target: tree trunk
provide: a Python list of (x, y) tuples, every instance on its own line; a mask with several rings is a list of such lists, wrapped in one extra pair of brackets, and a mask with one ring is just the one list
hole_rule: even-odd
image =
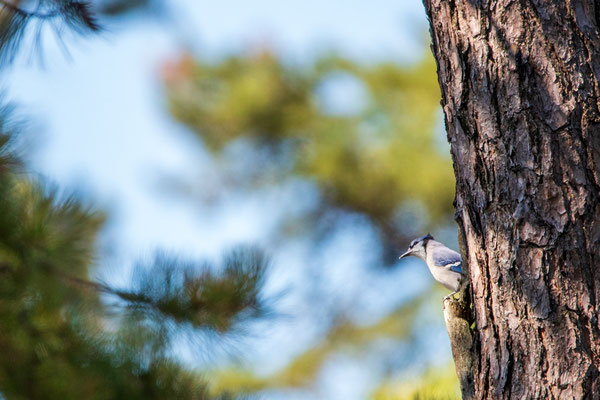
[(520, 398), (527, 399), (600, 399), (600, 33), (600, 3), (593, 0), (424, 0), (429, 17), (447, 131), (452, 153), (456, 178), (456, 215), (464, 240), (475, 323), (472, 348), (474, 397), (478, 399)]

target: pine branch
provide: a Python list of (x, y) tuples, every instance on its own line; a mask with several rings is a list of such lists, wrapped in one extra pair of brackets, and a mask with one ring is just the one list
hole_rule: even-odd
[(63, 40), (61, 34), (61, 24), (68, 26), (71, 30), (79, 34), (84, 34), (90, 32), (99, 32), (101, 28), (96, 19), (89, 2), (72, 0), (66, 0), (51, 2), (53, 6), (42, 7), (48, 1), (39, 0), (35, 9), (25, 9), (8, 0), (0, 0), (0, 62), (12, 62), (20, 47), (21, 40), (24, 38), (26, 30), (32, 25), (36, 25), (33, 43), (39, 47), (42, 24), (49, 24), (58, 34), (58, 40)]
[(53, 18), (59, 15), (59, 9), (58, 7), (53, 10), (49, 12), (44, 13), (36, 11), (27, 11), (17, 6), (11, 2), (4, 0), (0, 0), (0, 4), (4, 7), (9, 9), (13, 12), (22, 16), (26, 18), (33, 18), (46, 19)]
[(0, 0), (0, 6), (10, 10), (14, 13), (19, 15), (26, 19), (34, 18), (44, 20), (52, 19), (63, 15), (65, 18), (72, 17), (76, 18), (93, 31), (98, 31), (100, 28), (91, 10), (90, 4), (86, 2), (76, 1), (65, 1), (61, 6), (57, 6), (45, 12), (41, 12), (37, 10), (29, 11), (21, 8), (9, 1), (5, 0)]
[(14, 104), (2, 104), (2, 95), (0, 92), (0, 176), (9, 173), (17, 173), (21, 171), (23, 164), (15, 138), (14, 132), (18, 132), (24, 130), (26, 124), (24, 119), (20, 118), (16, 113)]
[(128, 308), (133, 312), (141, 312), (157, 323), (174, 322), (187, 324), (192, 327), (212, 330), (223, 333), (230, 330), (240, 321), (258, 317), (265, 315), (265, 301), (260, 297), (268, 261), (261, 251), (254, 248), (240, 247), (224, 255), (219, 269), (207, 262), (197, 263), (187, 263), (164, 256), (158, 256), (150, 267), (138, 267), (134, 273), (134, 286), (132, 290), (120, 293), (119, 297), (129, 303)]
[(160, 255), (150, 267), (136, 269), (133, 278), (134, 284), (132, 289), (118, 289), (106, 284), (87, 280), (46, 265), (45, 271), (73, 285), (114, 296), (125, 303), (127, 309), (140, 317), (162, 324), (173, 322), (180, 324), (184, 323), (194, 328), (207, 329), (223, 333), (229, 330), (240, 321), (265, 315), (265, 303), (260, 294), (267, 262), (263, 254), (253, 248), (238, 248), (225, 256), (223, 260), (223, 271), (217, 274), (214, 267), (206, 263), (200, 265), (186, 264)]

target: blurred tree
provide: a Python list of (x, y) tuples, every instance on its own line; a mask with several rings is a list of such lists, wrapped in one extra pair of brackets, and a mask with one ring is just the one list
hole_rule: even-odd
[[(259, 251), (241, 248), (225, 256), (221, 269), (207, 263), (188, 264), (161, 256), (150, 267), (138, 267), (133, 276), (133, 288), (120, 289), (89, 280), (88, 276), (95, 257), (95, 236), (104, 218), (86, 208), (73, 198), (64, 198), (14, 172), (17, 160), (9, 149), (10, 133), (4, 132), (2, 137), (0, 175), (0, 271), (0, 391), (5, 398), (51, 399), (86, 398), (212, 398), (204, 390), (204, 382), (199, 376), (186, 370), (169, 355), (171, 335), (186, 329), (197, 330), (199, 335), (235, 331), (236, 325), (263, 314), (260, 292), (266, 261)], [(107, 309), (99, 299), (102, 293), (117, 299), (118, 303)], [(7, 123), (8, 115), (2, 112), (2, 122)]]
[[(322, 222), (330, 214), (349, 212), (365, 215), (381, 234), (384, 250), (384, 261), (391, 263), (396, 259), (399, 245), (418, 232), (414, 225), (406, 226), (405, 208), (418, 208), (416, 219), (428, 221), (419, 229), (436, 229), (447, 225), (453, 210), (454, 181), (447, 145), (436, 136), (440, 131), (439, 89), (435, 83), (435, 65), (431, 56), (412, 66), (383, 63), (367, 66), (333, 55), (320, 58), (309, 65), (291, 66), (266, 50), (209, 63), (186, 54), (177, 60), (166, 64), (163, 70), (171, 113), (192, 130), (216, 159), (225, 166), (242, 163), (243, 167), (231, 167), (224, 186), (229, 190), (227, 183), (257, 191), (293, 179), (304, 179), (316, 185), (321, 195), (318, 209), (306, 214), (292, 216), (280, 232), (288, 234), (304, 234), (322, 229)], [(258, 375), (250, 369), (236, 366), (210, 373), (211, 391), (219, 394), (225, 389), (255, 392), (275, 389), (311, 387), (324, 363), (333, 355), (340, 352), (361, 354), (378, 341), (385, 339), (416, 345), (418, 333), (413, 330), (418, 311), (432, 294), (428, 293), (405, 304), (379, 321), (367, 326), (356, 325), (342, 317), (331, 324), (327, 333), (318, 343), (290, 361), (285, 367), (267, 376)], [(458, 383), (455, 376), (444, 371), (441, 375), (434, 371), (424, 375), (422, 385), (390, 382), (374, 393), (374, 398), (458, 398)], [(229, 157), (229, 149), (240, 144), (244, 147), (244, 157)], [(411, 395), (403, 389), (411, 386)]]
[(392, 379), (385, 381), (371, 394), (370, 399), (375, 400), (425, 400), (429, 399), (444, 400), (460, 399), (460, 391), (453, 363), (449, 363), (446, 367), (429, 369), (424, 374), (411, 378), (397, 379)]
[[(152, 265), (135, 269), (132, 288), (115, 288), (88, 278), (96, 256), (95, 235), (102, 224), (103, 216), (21, 174), (11, 141), (19, 126), (10, 126), (11, 112), (4, 112), (1, 119), (5, 126), (1, 150), (0, 272), (4, 278), (0, 286), (0, 391), (5, 398), (211, 398), (272, 388), (307, 386), (313, 381), (326, 359), (333, 353), (348, 350), (361, 351), (380, 338), (415, 342), (412, 325), (423, 298), (417, 299), (371, 325), (359, 326), (342, 318), (332, 324), (324, 339), (291, 361), (288, 366), (266, 378), (249, 371), (229, 370), (208, 371), (209, 385), (197, 373), (183, 367), (170, 353), (171, 338), (183, 330), (213, 335), (235, 331), (249, 319), (264, 315), (264, 301), (260, 296), (266, 261), (258, 250), (240, 249), (226, 255), (220, 269), (205, 263), (193, 264), (160, 255)], [(218, 159), (231, 145), (246, 141), (248, 150), (256, 153), (232, 180), (233, 184), (251, 189), (299, 178), (315, 183), (322, 195), (318, 211), (286, 224), (286, 233), (299, 234), (315, 229), (322, 217), (339, 210), (365, 214), (379, 230), (390, 260), (400, 242), (416, 232), (401, 224), (404, 206), (419, 203), (430, 222), (423, 229), (443, 226), (452, 210), (453, 180), (447, 151), (436, 142), (439, 91), (433, 79), (434, 65), (429, 59), (409, 68), (385, 63), (367, 67), (336, 56), (325, 57), (306, 67), (289, 66), (266, 51), (243, 57), (234, 57), (212, 64), (185, 57), (164, 69), (173, 114), (193, 129)], [(58, 30), (64, 23), (83, 33), (101, 30), (86, 2), (63, 0), (27, 3), (30, 8), (19, 8), (20, 3), (0, 0), (0, 55), (9, 62), (18, 51), (26, 30), (48, 22)], [(109, 15), (123, 13), (151, 2), (135, 1), (108, 2), (98, 8)]]
[[(347, 320), (337, 320), (325, 336), (315, 345), (297, 356), (283, 368), (267, 376), (258, 375), (249, 370), (235, 367), (206, 372), (210, 383), (208, 389), (214, 395), (230, 391), (246, 393), (277, 389), (309, 387), (314, 384), (323, 365), (329, 357), (337, 353), (345, 352), (359, 358), (363, 357), (373, 347), (385, 340), (402, 341), (414, 344), (418, 339), (419, 331), (412, 328), (422, 308), (433, 300), (430, 293), (424, 293), (373, 324), (365, 325), (358, 325)], [(460, 397), (459, 385), (453, 368), (431, 368), (420, 376), (407, 378), (386, 378), (371, 396), (374, 400), (385, 399), (393, 400), (412, 399), (456, 399)], [(418, 358), (418, 351), (414, 354)]]
[[(436, 137), (441, 125), (439, 110), (439, 89), (435, 82), (435, 64), (430, 56), (414, 66), (402, 67), (388, 62), (367, 67), (337, 56), (324, 57), (305, 67), (287, 65), (268, 51), (262, 51), (246, 56), (234, 56), (212, 64), (184, 55), (180, 60), (166, 65), (163, 75), (167, 85), (170, 109), (175, 117), (191, 128), (214, 154), (219, 156), (230, 143), (249, 140), (268, 153), (259, 160), (253, 159), (245, 172), (259, 170), (255, 176), (245, 175), (235, 183), (257, 186), (296, 177), (304, 178), (318, 185), (323, 198), (319, 211), (313, 215), (313, 223), (330, 210), (346, 210), (366, 215), (381, 232), (387, 262), (391, 262), (399, 244), (417, 233), (402, 224), (400, 214), (405, 204), (422, 204), (425, 211), (421, 218), (429, 221), (422, 229), (433, 229), (447, 223), (453, 209), (454, 180), (447, 146)], [(302, 216), (305, 225), (308, 216)], [(315, 223), (309, 225), (314, 231)]]
[[(75, 198), (63, 195), (43, 182), (33, 181), (28, 177), (18, 155), (16, 138), (23, 127), (16, 118), (13, 107), (4, 106), (0, 112), (0, 397), (4, 399), (162, 399), (166, 398), (189, 399), (225, 398), (225, 394), (214, 396), (207, 392), (205, 382), (198, 373), (185, 368), (171, 354), (172, 337), (186, 330), (201, 336), (212, 336), (235, 332), (248, 320), (264, 315), (264, 302), (260, 294), (267, 261), (260, 251), (252, 248), (238, 248), (225, 255), (219, 267), (206, 262), (192, 263), (161, 255), (150, 266), (140, 266), (134, 271), (131, 288), (117, 288), (89, 278), (96, 261), (96, 236), (104, 220), (102, 214), (87, 207)], [(99, 30), (87, 3), (68, 0), (33, 3), (0, 1), (0, 56), (5, 62), (14, 59), (27, 28), (37, 23), (49, 23), (77, 28), (81, 33)]]

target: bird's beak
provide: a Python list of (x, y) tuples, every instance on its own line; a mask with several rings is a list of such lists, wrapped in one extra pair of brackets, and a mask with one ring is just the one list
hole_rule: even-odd
[(411, 255), (411, 251), (410, 250), (406, 252), (399, 257), (399, 259), (402, 259), (403, 258)]

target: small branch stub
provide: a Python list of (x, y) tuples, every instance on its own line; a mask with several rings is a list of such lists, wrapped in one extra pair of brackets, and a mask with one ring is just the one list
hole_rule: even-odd
[(460, 300), (446, 299), (443, 306), (445, 323), (450, 340), (455, 367), (459, 380), (463, 400), (474, 399), (473, 363), (472, 352), (473, 340), (470, 328), (470, 316), (469, 303), (463, 300), (466, 298), (466, 289), (464, 288), (460, 291)]

